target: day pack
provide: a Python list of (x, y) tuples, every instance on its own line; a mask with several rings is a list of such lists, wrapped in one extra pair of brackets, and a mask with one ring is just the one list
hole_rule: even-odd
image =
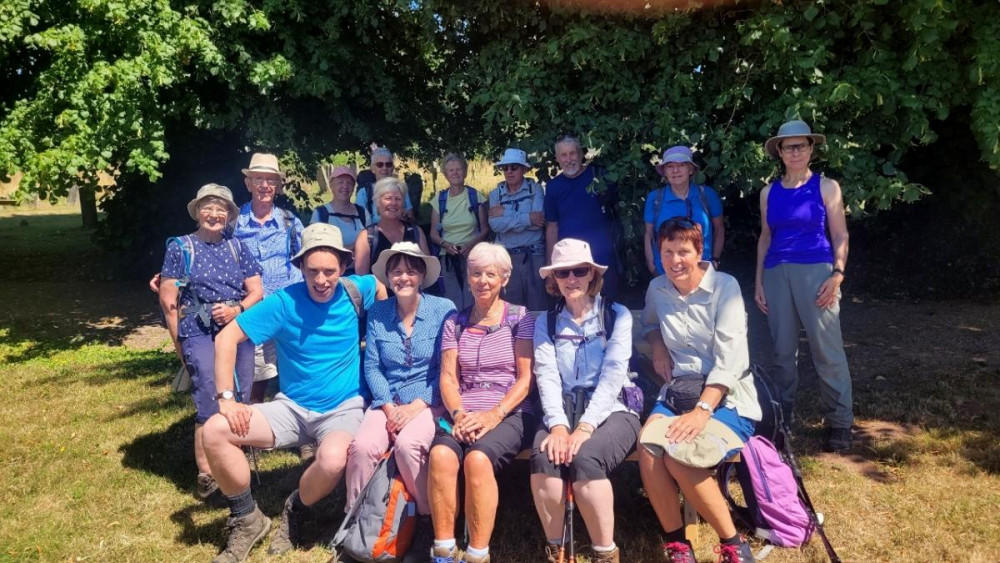
[[(719, 482), (726, 485), (721, 487), (734, 516), (746, 528), (753, 531), (756, 536), (780, 547), (798, 547), (807, 542), (815, 529), (806, 507), (799, 495), (798, 484), (792, 470), (770, 440), (762, 436), (754, 436), (747, 440), (741, 453), (742, 459), (740, 463), (726, 463), (721, 471)], [(729, 478), (735, 466), (736, 477), (742, 489), (746, 507), (739, 505), (733, 500), (728, 487)]]
[(395, 449), (390, 449), (377, 465), (371, 478), (363, 489), (332, 540), (331, 546), (359, 563), (400, 562), (409, 548), (414, 534), (417, 518), (415, 501), (404, 485), (398, 474), (393, 454)]

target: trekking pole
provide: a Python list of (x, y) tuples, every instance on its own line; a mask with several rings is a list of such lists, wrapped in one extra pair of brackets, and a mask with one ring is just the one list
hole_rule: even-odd
[(784, 444), (784, 452), (788, 459), (788, 464), (791, 468), (798, 486), (798, 491), (808, 510), (811, 522), (815, 528), (820, 537), (831, 563), (842, 563), (842, 562), (827, 537), (822, 523), (818, 517), (814, 506), (805, 487), (804, 479), (796, 458), (791, 448), (790, 441), (783, 420), (779, 430), (782, 436)]
[[(257, 454), (256, 449), (252, 446), (248, 446), (253, 464), (253, 473), (258, 487), (261, 486), (261, 481), (259, 473)], [(240, 387), (238, 374), (234, 371), (234, 385), (236, 392), (237, 401), (242, 403), (242, 395)]]

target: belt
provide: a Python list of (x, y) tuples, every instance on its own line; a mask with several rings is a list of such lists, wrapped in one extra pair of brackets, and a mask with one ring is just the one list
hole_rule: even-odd
[(460, 386), (461, 391), (467, 391), (474, 388), (487, 389), (499, 388), (505, 392), (510, 389), (510, 385), (496, 382), (481, 381), (477, 382), (465, 382), (463, 381)]
[(542, 255), (544, 248), (542, 243), (533, 243), (535, 244), (521, 246), (508, 249), (508, 253), (512, 255), (519, 254), (523, 254)]

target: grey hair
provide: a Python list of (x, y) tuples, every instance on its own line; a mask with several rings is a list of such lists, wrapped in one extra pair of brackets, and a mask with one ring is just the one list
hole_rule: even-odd
[(490, 266), (494, 266), (500, 269), (503, 278), (508, 279), (512, 271), (512, 262), (509, 254), (506, 248), (500, 244), (485, 242), (480, 242), (473, 247), (467, 258), (467, 262), (470, 268), (475, 267), (485, 268)]
[(447, 166), (451, 162), (458, 162), (462, 166), (463, 170), (468, 170), (468, 163), (466, 159), (462, 156), (456, 153), (448, 153), (442, 158), (440, 165), (442, 172)]
[(386, 177), (376, 182), (373, 187), (372, 200), (373, 202), (377, 203), (385, 193), (395, 190), (399, 191), (400, 195), (403, 196), (406, 194), (407, 190), (406, 184), (400, 179), (393, 177)]
[(554, 150), (557, 150), (557, 145), (562, 144), (571, 143), (576, 145), (577, 149), (582, 153), (582, 145), (579, 139), (574, 136), (566, 135), (558, 138), (554, 145)]
[(386, 157), (390, 159), (390, 160), (394, 160), (394, 154), (388, 149), (384, 147), (380, 147), (372, 151), (371, 156), (371, 162), (374, 162), (376, 157)]

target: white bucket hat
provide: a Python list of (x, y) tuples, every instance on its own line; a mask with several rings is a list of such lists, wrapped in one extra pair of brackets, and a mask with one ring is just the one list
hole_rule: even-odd
[(807, 137), (813, 140), (814, 146), (818, 146), (824, 143), (827, 139), (824, 135), (812, 133), (810, 126), (805, 122), (801, 120), (792, 120), (781, 125), (776, 135), (768, 139), (765, 143), (765, 149), (773, 158), (780, 158), (778, 152), (778, 146), (783, 139), (793, 137)]
[(505, 150), (502, 158), (493, 166), (498, 167), (511, 164), (518, 164), (530, 170), (531, 166), (527, 161), (525, 151), (514, 148), (509, 148)]
[(566, 238), (556, 243), (553, 247), (551, 265), (539, 267), (539, 276), (544, 279), (555, 270), (564, 269), (585, 264), (591, 266), (602, 276), (609, 266), (598, 264), (594, 261), (589, 243), (578, 239)]
[(425, 273), (420, 289), (425, 289), (436, 283), (440, 275), (441, 266), (438, 258), (424, 255), (417, 244), (408, 241), (394, 243), (389, 250), (382, 251), (378, 259), (371, 269), (373, 275), (385, 285), (389, 286), (386, 270), (387, 264), (390, 258), (397, 254), (402, 254), (423, 260), (425, 265)]
[(249, 167), (242, 169), (242, 173), (246, 176), (253, 172), (277, 174), (284, 180), (285, 176), (280, 170), (277, 157), (275, 155), (266, 153), (254, 153), (251, 158)]
[(194, 199), (187, 204), (187, 209), (192, 219), (198, 221), (198, 208), (201, 200), (210, 197), (216, 197), (225, 201), (229, 214), (229, 221), (233, 221), (239, 212), (239, 207), (235, 204), (231, 190), (227, 187), (214, 183), (210, 183), (200, 187)]
[[(292, 266), (299, 267), (302, 257), (309, 251), (316, 248), (323, 247), (331, 248), (341, 253), (347, 254), (348, 262), (353, 258), (353, 251), (346, 248), (343, 243), (342, 233), (338, 227), (325, 223), (314, 223), (305, 228), (302, 232), (302, 248), (291, 259)], [(341, 269), (346, 269), (347, 264), (341, 264)]]
[(690, 148), (686, 146), (680, 145), (668, 148), (664, 152), (660, 164), (656, 165), (655, 169), (661, 176), (664, 175), (664, 169), (667, 163), (686, 163), (691, 164), (694, 168), (695, 173), (701, 168), (693, 161), (693, 154)]

